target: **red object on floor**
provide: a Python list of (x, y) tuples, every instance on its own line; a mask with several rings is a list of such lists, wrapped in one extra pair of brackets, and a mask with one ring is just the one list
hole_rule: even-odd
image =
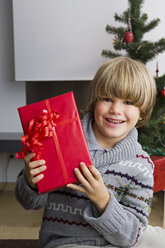
[(18, 108), (21, 121), (24, 132), (24, 136), (22, 136), (21, 140), (24, 145), (23, 151), (17, 154), (19, 158), (23, 158), (27, 151), (31, 151), (36, 153), (34, 160), (41, 159), (45, 159), (47, 168), (43, 173), (45, 177), (37, 184), (39, 193), (49, 192), (61, 187), (69, 183), (77, 183), (77, 179), (73, 172), (74, 168), (78, 168), (80, 162), (84, 162), (88, 166), (92, 164), (92, 160), (89, 152), (88, 147), (75, 101), (73, 93), (70, 92), (59, 96)]
[(152, 156), (150, 156), (152, 160), (153, 161), (155, 166), (154, 173), (154, 193), (160, 191), (165, 190), (165, 156), (150, 155)]

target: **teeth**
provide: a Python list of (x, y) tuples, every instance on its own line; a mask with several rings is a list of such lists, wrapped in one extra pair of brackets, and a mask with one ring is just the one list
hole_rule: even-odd
[(108, 120), (109, 122), (117, 124), (121, 124), (123, 121), (112, 120)]

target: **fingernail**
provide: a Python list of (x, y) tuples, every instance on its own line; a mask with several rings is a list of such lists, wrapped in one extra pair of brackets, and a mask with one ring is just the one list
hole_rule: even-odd
[(45, 166), (44, 164), (43, 169), (46, 170), (47, 168), (46, 164)]
[(85, 163), (84, 162), (80, 162), (80, 165), (85, 165)]
[(39, 175), (39, 179), (41, 179), (45, 176), (42, 174), (41, 174)]

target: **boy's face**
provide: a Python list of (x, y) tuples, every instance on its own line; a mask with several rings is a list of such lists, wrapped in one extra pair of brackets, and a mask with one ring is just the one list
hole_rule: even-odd
[(110, 98), (106, 97), (103, 97), (103, 100), (99, 100), (96, 104), (94, 112), (94, 116), (93, 129), (96, 139), (100, 146), (104, 149), (113, 147), (115, 144), (119, 142), (127, 136), (130, 131), (134, 128), (137, 122), (140, 118), (140, 113), (139, 109), (135, 106), (134, 107), (133, 103), (127, 100), (122, 99), (115, 97)]

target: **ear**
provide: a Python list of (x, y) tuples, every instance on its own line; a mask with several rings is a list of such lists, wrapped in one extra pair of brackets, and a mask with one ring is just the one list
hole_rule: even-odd
[(139, 112), (139, 116), (138, 121), (142, 121), (143, 119), (141, 116), (140, 110)]

